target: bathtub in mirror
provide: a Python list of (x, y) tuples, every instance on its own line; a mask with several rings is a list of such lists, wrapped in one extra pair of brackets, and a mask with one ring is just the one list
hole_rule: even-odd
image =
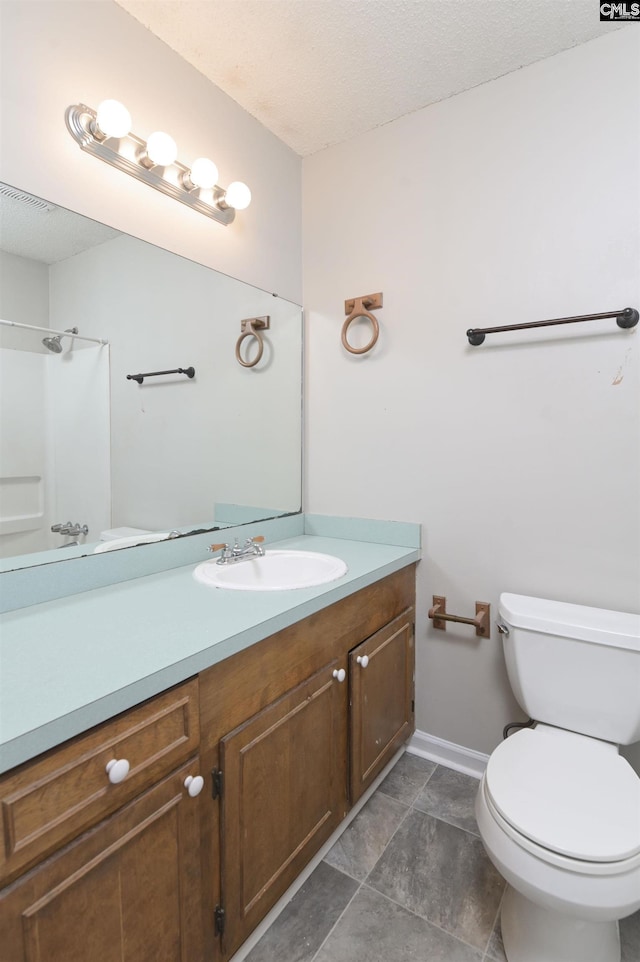
[[(300, 306), (22, 192), (0, 184), (0, 318), (13, 324), (0, 326), (0, 568), (8, 570), (92, 553), (109, 536), (155, 537), (159, 533), (208, 530), (301, 511), (302, 312)], [(244, 368), (235, 357), (242, 319), (267, 315), (270, 319), (260, 362)], [(178, 373), (133, 380), (128, 375), (193, 367), (193, 377)], [(257, 345), (250, 337), (242, 345), (242, 359), (253, 360)], [(60, 339), (49, 340), (48, 330), (64, 332)]]

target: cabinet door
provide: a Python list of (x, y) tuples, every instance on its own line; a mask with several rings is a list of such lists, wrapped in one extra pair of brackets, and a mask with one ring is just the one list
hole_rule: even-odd
[(350, 652), (349, 663), (351, 713), (350, 718), (350, 783), (351, 803), (355, 802), (414, 730), (414, 609), (410, 608)]
[(197, 775), (197, 761), (193, 760), (127, 806), (0, 893), (0, 956), (4, 962), (191, 962), (202, 958), (202, 928), (199, 829), (199, 798), (190, 798), (183, 785), (186, 775)]
[(347, 799), (346, 770), (347, 703), (348, 687), (342, 667), (342, 682), (332, 674), (341, 666), (333, 661), (221, 740), (221, 764), (224, 780), (222, 803), (222, 891), (225, 914), (224, 954), (229, 955), (246, 938), (339, 824), (346, 812)]

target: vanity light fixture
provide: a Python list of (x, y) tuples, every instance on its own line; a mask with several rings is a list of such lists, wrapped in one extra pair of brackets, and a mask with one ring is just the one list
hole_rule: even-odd
[(177, 158), (177, 146), (174, 140), (167, 134), (161, 131), (156, 131), (149, 136), (145, 149), (140, 152), (138, 156), (138, 160), (145, 168), (150, 169), (156, 167), (168, 167), (174, 164)]
[(69, 132), (83, 150), (226, 226), (234, 220), (236, 210), (244, 210), (251, 202), (251, 192), (245, 184), (237, 181), (231, 183), (226, 190), (217, 185), (218, 170), (215, 164), (207, 158), (197, 158), (190, 168), (177, 161), (177, 147), (173, 138), (161, 131), (153, 132), (146, 142), (131, 132), (131, 116), (125, 106), (114, 100), (105, 100), (94, 110), (83, 103), (67, 107), (65, 118)]

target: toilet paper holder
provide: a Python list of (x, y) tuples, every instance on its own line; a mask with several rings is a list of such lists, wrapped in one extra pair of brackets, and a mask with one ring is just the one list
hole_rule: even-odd
[(433, 595), (433, 606), (429, 609), (428, 616), (433, 622), (433, 628), (440, 630), (446, 630), (446, 622), (452, 622), (474, 626), (477, 637), (490, 638), (490, 603), (475, 602), (476, 613), (475, 618), (471, 618), (447, 613), (446, 608), (446, 597)]

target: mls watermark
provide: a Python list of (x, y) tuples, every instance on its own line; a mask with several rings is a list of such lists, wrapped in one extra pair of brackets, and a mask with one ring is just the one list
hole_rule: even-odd
[(640, 2), (604, 2), (599, 4), (600, 14), (600, 21), (633, 21), (640, 22)]

